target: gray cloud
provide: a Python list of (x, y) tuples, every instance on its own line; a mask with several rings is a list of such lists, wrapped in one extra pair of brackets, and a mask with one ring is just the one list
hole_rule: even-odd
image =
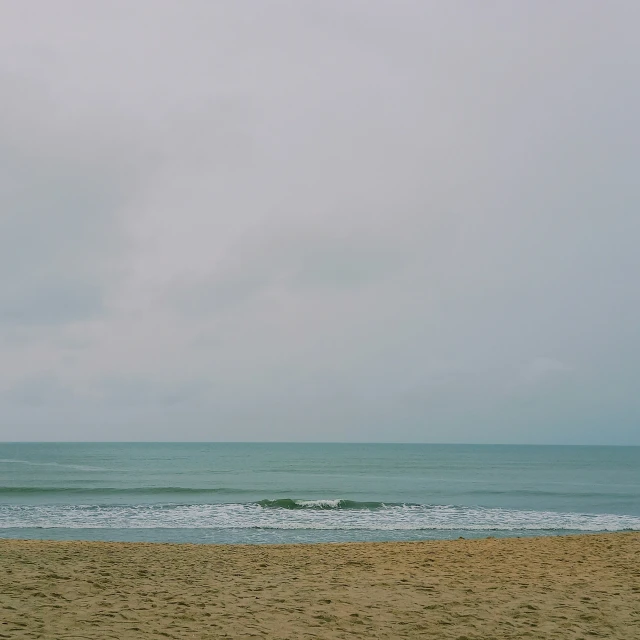
[(26, 378), (18, 380), (5, 392), (3, 398), (6, 403), (18, 405), (18, 407), (37, 408), (56, 406), (68, 402), (72, 395), (68, 389), (61, 385), (54, 375), (44, 372), (43, 373)]
[(161, 0), (90, 5), (76, 0), (6, 4), (0, 29), (0, 390), (0, 438), (53, 439), (401, 440), (410, 441), (639, 443), (640, 290), (633, 279), (640, 268), (637, 170), (640, 158), (637, 3), (571, 2), (561, 7), (536, 3), (314, 2), (286, 1), (257, 5)]
[[(20, 84), (5, 81), (4, 93), (8, 98), (0, 109), (0, 301), (0, 323), (19, 325), (57, 324), (83, 320), (104, 311), (104, 292), (115, 273), (123, 241), (116, 210), (127, 198), (127, 178), (119, 169), (117, 155), (110, 156), (99, 134), (80, 138), (78, 129), (70, 123), (52, 121), (45, 114), (55, 106), (47, 103), (46, 95), (35, 95), (31, 92), (19, 92)], [(36, 113), (39, 99), (43, 113)]]

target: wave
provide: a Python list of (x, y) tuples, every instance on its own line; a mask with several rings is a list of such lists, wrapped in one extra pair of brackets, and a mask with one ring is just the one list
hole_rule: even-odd
[(74, 495), (99, 496), (141, 496), (148, 495), (152, 496), (177, 494), (194, 496), (201, 495), (256, 493), (254, 489), (247, 489), (220, 487), (210, 488), (200, 488), (173, 486), (165, 487), (80, 487), (6, 486), (0, 486), (0, 496), (52, 494), (63, 495), (69, 494)]
[(504, 489), (498, 490), (482, 489), (470, 490), (464, 492), (466, 495), (495, 496), (525, 497), (544, 498), (549, 497), (553, 498), (561, 496), (576, 498), (606, 498), (608, 497), (617, 499), (622, 498), (635, 498), (638, 494), (633, 491), (626, 493), (619, 491), (614, 492), (604, 491), (573, 491), (552, 490)]
[[(420, 531), (589, 532), (640, 530), (640, 516), (613, 514), (570, 513), (445, 505), (382, 505), (373, 508), (365, 506), (354, 507), (342, 500), (292, 501), (296, 506), (284, 506), (288, 500), (266, 503), (108, 505), (0, 505), (0, 529), (38, 528), (109, 529), (257, 529), (372, 531)], [(371, 503), (351, 503), (365, 505)]]
[(0, 463), (15, 464), (21, 464), (31, 466), (39, 466), (63, 468), (86, 471), (106, 471), (102, 468), (85, 465), (69, 464), (54, 462), (42, 462), (17, 459), (0, 459)]
[(306, 500), (283, 498), (284, 499), (266, 500), (255, 503), (264, 508), (276, 508), (292, 510), (309, 509), (321, 510), (348, 509), (361, 509), (372, 510), (384, 508), (391, 506), (405, 506), (400, 503), (366, 502), (362, 502), (340, 499), (330, 499)]

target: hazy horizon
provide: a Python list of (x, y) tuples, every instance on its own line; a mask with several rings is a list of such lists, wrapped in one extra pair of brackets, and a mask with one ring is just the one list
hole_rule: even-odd
[(640, 445), (640, 182), (639, 2), (472, 2), (275, 0), (266, 4), (155, 0), (97, 2), (35, 0), (3, 4), (0, 26), (0, 441), (266, 441)]
[(1, 440), (0, 444), (26, 444), (63, 444), (96, 445), (103, 444), (107, 445), (152, 444), (165, 444), (172, 445), (176, 444), (235, 445), (348, 445), (359, 446), (364, 445), (397, 446), (414, 446), (491, 447), (553, 447), (634, 448), (640, 447), (640, 445), (612, 444), (540, 443), (472, 442), (456, 442), (396, 441), (314, 441), (310, 440), (286, 441), (265, 440), (261, 441), (205, 440), (55, 440)]

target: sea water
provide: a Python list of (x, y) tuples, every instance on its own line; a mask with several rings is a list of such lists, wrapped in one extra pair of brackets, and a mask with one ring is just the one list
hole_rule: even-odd
[(0, 537), (56, 539), (155, 541), (199, 543), (280, 543), (441, 539), (463, 537), (545, 535), (591, 532), (640, 530), (640, 447), (508, 446), (381, 444), (91, 443), (0, 443)]

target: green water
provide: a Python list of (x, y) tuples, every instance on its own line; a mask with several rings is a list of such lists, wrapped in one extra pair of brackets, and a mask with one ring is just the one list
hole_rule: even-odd
[(351, 444), (45, 443), (40, 444), (0, 443), (0, 537), (242, 543), (303, 542), (363, 540), (402, 540), (486, 536), (561, 534), (586, 531), (640, 530), (640, 447), (595, 447)]

